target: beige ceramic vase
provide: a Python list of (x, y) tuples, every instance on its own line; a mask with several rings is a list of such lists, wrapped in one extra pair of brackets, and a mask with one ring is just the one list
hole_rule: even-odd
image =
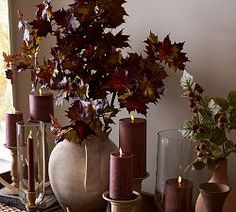
[(52, 189), (61, 206), (62, 206), (65, 211), (67, 207), (70, 212), (105, 212), (107, 203), (102, 197), (104, 191), (108, 190), (109, 174), (109, 156), (112, 151), (117, 151), (118, 149), (114, 143), (105, 135), (98, 137), (93, 137), (80, 144), (70, 141), (72, 142), (65, 141), (58, 143), (51, 153), (49, 160), (49, 177)]
[[(219, 165), (214, 171), (209, 181), (211, 183), (219, 183), (223, 184), (230, 185), (228, 177), (227, 167), (227, 163), (228, 163), (227, 159), (222, 159), (219, 164)], [(236, 212), (236, 191), (235, 191), (232, 189), (224, 203), (223, 212)], [(196, 201), (195, 208), (195, 212), (204, 212), (204, 207), (203, 200), (201, 195), (200, 193)]]

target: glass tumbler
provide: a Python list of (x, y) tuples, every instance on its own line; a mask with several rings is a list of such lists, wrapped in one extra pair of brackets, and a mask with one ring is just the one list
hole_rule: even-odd
[(43, 199), (45, 187), (45, 150), (44, 127), (44, 123), (40, 121), (22, 121), (17, 123), (17, 159), (19, 178), (19, 196), (21, 201), (25, 204), (27, 203), (27, 192), (36, 192), (36, 199), (35, 203), (39, 204), (42, 199)]
[(158, 136), (157, 162), (156, 182), (155, 189), (155, 198), (156, 204), (159, 210), (159, 211), (163, 211), (164, 198), (165, 188), (167, 180), (174, 179), (188, 179), (190, 175), (190, 169), (186, 169), (193, 161), (195, 157), (194, 150), (194, 143), (182, 137), (181, 133), (176, 129), (171, 129), (169, 130), (165, 130), (158, 132), (157, 136)]

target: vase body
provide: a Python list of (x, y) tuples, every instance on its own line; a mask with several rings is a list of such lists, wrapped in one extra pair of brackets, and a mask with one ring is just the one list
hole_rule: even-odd
[[(227, 159), (222, 159), (219, 163), (218, 167), (213, 171), (212, 176), (208, 182), (211, 183), (217, 183), (224, 184), (230, 186), (230, 184), (228, 176), (228, 163)], [(225, 203), (223, 208), (223, 212), (235, 212), (236, 204), (236, 193), (235, 191), (231, 191), (227, 198), (226, 197)], [(204, 205), (203, 200), (201, 195), (200, 193), (196, 201), (195, 208), (195, 212), (205, 212), (204, 209)]]
[(104, 191), (108, 190), (109, 180), (109, 156), (112, 151), (117, 151), (118, 149), (112, 141), (108, 139), (107, 135), (103, 135), (99, 137), (92, 137), (88, 139), (81, 144), (71, 141), (72, 142), (65, 141), (58, 143), (51, 153), (49, 160), (49, 177), (52, 189), (60, 204), (65, 211), (67, 207), (72, 212), (84, 211), (87, 212), (106, 212), (106, 202), (103, 200), (102, 195)]
[(204, 212), (222, 212), (225, 200), (228, 195), (230, 191), (230, 187), (228, 185), (216, 183), (204, 183), (199, 186), (201, 195), (203, 200), (204, 206)]

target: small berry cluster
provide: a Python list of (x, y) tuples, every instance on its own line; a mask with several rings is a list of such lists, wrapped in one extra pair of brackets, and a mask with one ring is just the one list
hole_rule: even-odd
[(200, 101), (201, 101), (202, 97), (202, 92), (203, 94), (204, 90), (199, 84), (195, 84), (194, 89), (190, 90), (192, 91), (189, 91), (188, 97), (189, 96), (190, 105), (189, 106), (191, 110), (193, 113), (197, 113), (198, 111), (197, 103)]
[[(204, 143), (201, 143), (195, 147), (195, 152), (196, 150), (197, 156), (199, 159), (200, 157), (202, 161), (203, 159), (203, 162), (207, 165), (211, 164), (213, 162), (211, 158), (212, 154), (210, 151), (208, 146)], [(195, 169), (198, 169), (198, 167), (194, 166)]]

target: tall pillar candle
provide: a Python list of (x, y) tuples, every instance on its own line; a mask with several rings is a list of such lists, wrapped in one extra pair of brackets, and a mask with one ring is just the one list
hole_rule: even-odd
[(16, 123), (23, 120), (23, 113), (18, 111), (10, 113), (6, 113), (5, 119), (6, 125), (6, 146), (9, 147), (16, 147), (17, 145), (16, 128)]
[(134, 156), (133, 161), (133, 177), (136, 178), (141, 178), (146, 176), (146, 119), (138, 118), (134, 118), (136, 119), (132, 120), (129, 118), (119, 119), (119, 145), (125, 153), (126, 152), (132, 152)]
[(50, 115), (54, 115), (53, 99), (53, 95), (50, 93), (45, 93), (39, 94), (41, 93), (32, 92), (29, 96), (29, 101), (30, 119), (33, 120), (37, 120), (45, 122), (50, 122), (51, 120)]
[(190, 180), (184, 179), (178, 182), (178, 178), (174, 178), (166, 181), (165, 187), (164, 198), (164, 208), (165, 212), (192, 212), (193, 205), (192, 204), (192, 196), (193, 184)]
[(34, 142), (32, 136), (32, 132), (31, 130), (28, 138), (27, 141), (27, 150), (28, 166), (28, 191), (30, 192), (34, 192), (35, 190), (35, 178), (34, 161)]
[(133, 195), (133, 187), (132, 183), (133, 177), (133, 154), (130, 153), (114, 152), (110, 154), (110, 167), (109, 188), (109, 197), (114, 200), (128, 200), (132, 199)]

